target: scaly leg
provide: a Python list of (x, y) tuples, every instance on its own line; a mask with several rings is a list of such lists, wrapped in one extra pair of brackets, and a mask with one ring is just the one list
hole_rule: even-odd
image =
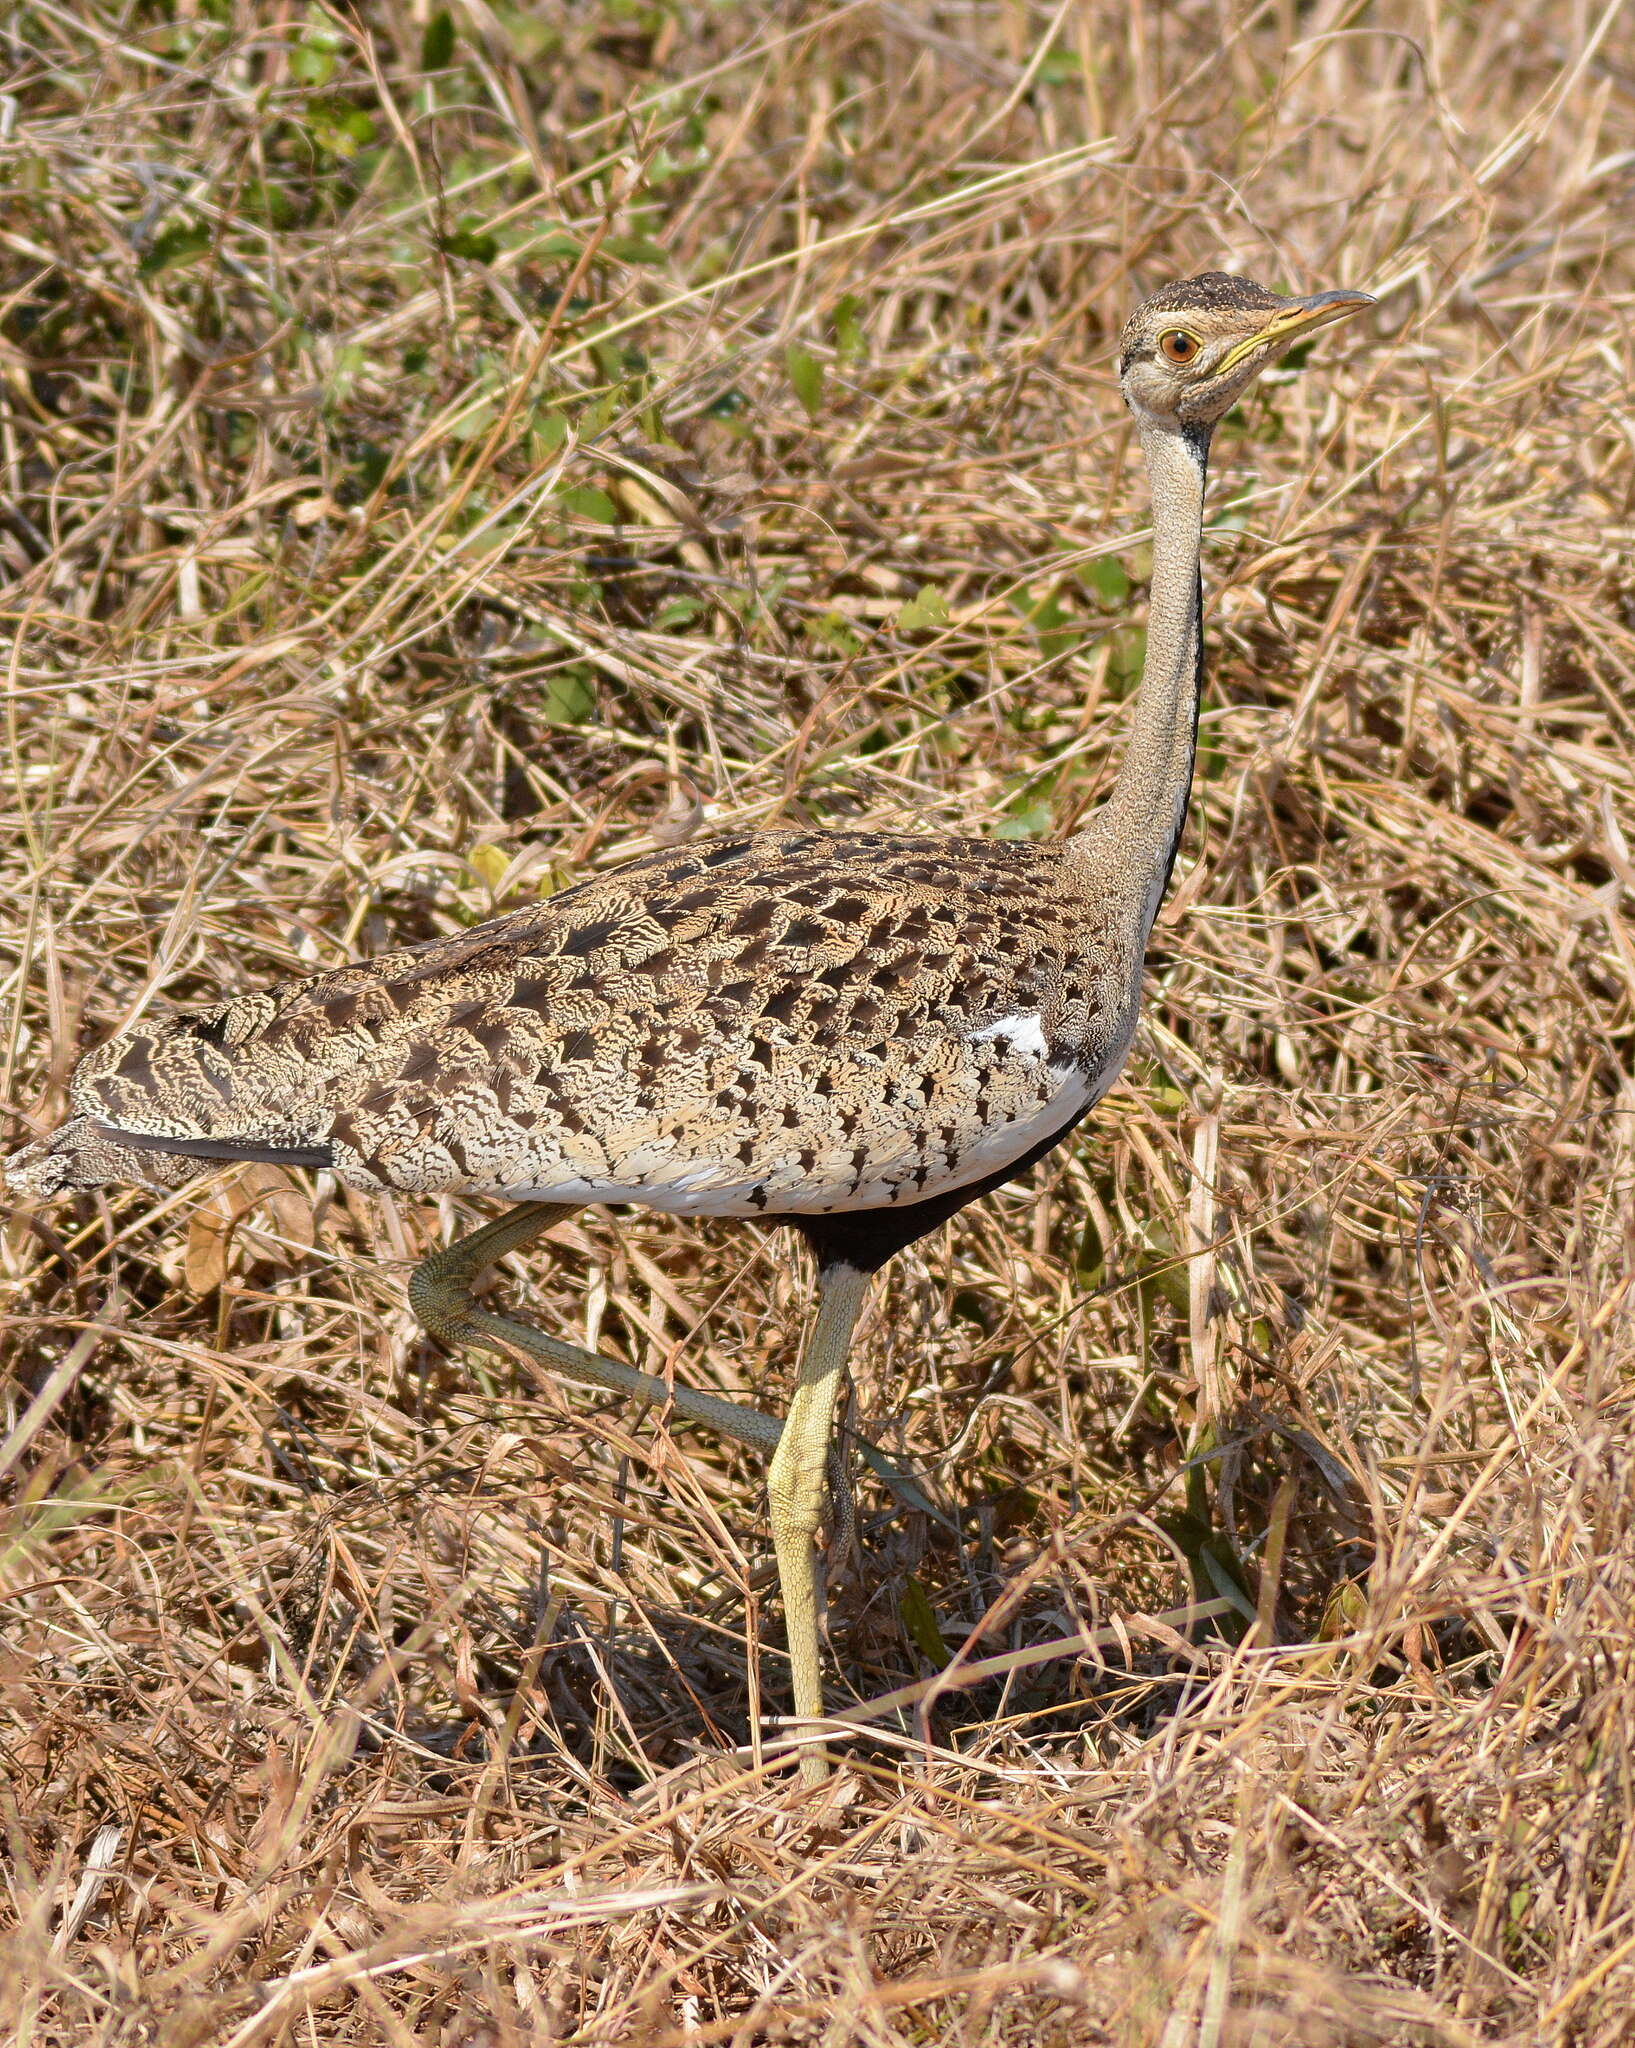
[[(523, 1204), (423, 1261), (408, 1279), (408, 1304), (423, 1328), (453, 1348), (469, 1343), (502, 1352), (519, 1351), (568, 1379), (653, 1404), (671, 1404), (677, 1414), (772, 1455), (768, 1486), (797, 1716), (820, 1717), (823, 1709), (813, 1546), (827, 1478), (839, 1548), (853, 1525), (853, 1504), (842, 1446), (831, 1440), (838, 1389), (854, 1327), (867, 1295), (870, 1276), (840, 1264), (820, 1271), (818, 1305), (786, 1423), (751, 1406), (677, 1384), (558, 1340), (521, 1321), (480, 1308), (471, 1299), (472, 1284), (490, 1264), (531, 1242), (575, 1211), (575, 1205)], [(920, 1491), (871, 1446), (863, 1445), (870, 1466), (908, 1506), (935, 1513)], [(828, 1763), (820, 1750), (803, 1753), (802, 1776), (807, 1783), (822, 1783)]]
[(519, 1350), (566, 1378), (653, 1404), (671, 1404), (680, 1415), (768, 1453), (775, 1451), (783, 1431), (778, 1419), (753, 1407), (677, 1384), (558, 1340), (523, 1322), (479, 1308), (471, 1299), (472, 1284), (484, 1269), (513, 1250), (521, 1248), (575, 1212), (576, 1205), (523, 1204), (423, 1261), (409, 1276), (408, 1297), (411, 1311), (424, 1328), (452, 1347), (473, 1344), (500, 1351)]
[[(838, 1390), (854, 1327), (866, 1300), (871, 1276), (841, 1263), (820, 1269), (817, 1313), (800, 1367), (798, 1383), (768, 1475), (770, 1509), (785, 1612), (796, 1716), (806, 1720), (822, 1717), (823, 1704), (815, 1580), (814, 1542), (821, 1515), (825, 1474), (830, 1468), (831, 1437)], [(802, 1751), (801, 1777), (808, 1786), (824, 1782), (829, 1762), (820, 1747)]]

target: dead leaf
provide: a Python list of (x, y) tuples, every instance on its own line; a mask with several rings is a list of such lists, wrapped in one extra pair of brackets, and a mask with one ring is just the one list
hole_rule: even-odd
[(226, 1276), (233, 1217), (219, 1190), (199, 1206), (189, 1222), (183, 1265), (183, 1278), (189, 1293), (202, 1297), (219, 1289)]
[[(314, 1215), (308, 1198), (282, 1167), (260, 1163), (247, 1165), (234, 1180), (215, 1189), (202, 1199), (189, 1224), (180, 1277), (190, 1293), (202, 1297), (219, 1289), (227, 1275), (236, 1249), (245, 1263), (290, 1268), (299, 1253), (315, 1245)], [(244, 1221), (255, 1211), (267, 1227), (254, 1229)]]
[(311, 1202), (283, 1167), (260, 1162), (246, 1167), (233, 1187), (235, 1217), (246, 1217), (253, 1210), (266, 1222), (265, 1230), (243, 1229), (247, 1257), (287, 1267), (296, 1262), (291, 1253), (311, 1250), (316, 1242)]

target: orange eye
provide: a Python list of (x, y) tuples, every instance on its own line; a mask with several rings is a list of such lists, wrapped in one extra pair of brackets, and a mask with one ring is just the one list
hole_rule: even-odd
[(1182, 330), (1171, 330), (1161, 335), (1159, 345), (1164, 357), (1173, 363), (1182, 364), (1190, 362), (1199, 352), (1201, 345), (1197, 338)]

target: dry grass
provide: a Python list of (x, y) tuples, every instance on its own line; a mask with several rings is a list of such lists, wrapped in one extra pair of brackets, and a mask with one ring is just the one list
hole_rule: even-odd
[[(802, 1801), (766, 1743), (784, 1682), (756, 1463), (733, 1449), (418, 1341), (402, 1308), (408, 1260), (461, 1219), (260, 1175), (7, 1217), (0, 1759), (10, 1922), (0, 1957), (0, 2028), (17, 2043), (377, 2043), (1274, 2044), (1627, 2042), (1635, 1999), (1635, 1453), (1630, 1444), (1634, 828), (1635, 27), (1620, 0), (1091, 0), (790, 4), (609, 0), (342, 9), (17, 0), (0, 145), (8, 806), (3, 828), (5, 1097), (18, 1139), (57, 1117), (73, 1057), (150, 1001), (187, 1003), (464, 923), (700, 822), (910, 822), (1027, 834), (1069, 821), (1104, 787), (1140, 642), (1145, 494), (1109, 369), (1110, 338), (1142, 288), (1224, 259), (1286, 286), (1370, 285), (1381, 310), (1263, 392), (1219, 440), (1206, 759), (1180, 884), (1156, 937), (1141, 1052), (1099, 1121), (1042, 1171), (898, 1262), (866, 1328), (857, 1374), (863, 1425), (921, 1475), (934, 1516), (865, 1494), (862, 1562), (831, 1603), (838, 1691), (866, 1703), (958, 1655), (990, 1672), (870, 1725), (828, 1802)], [(807, 1289), (784, 1239), (590, 1211), (506, 1287), (544, 1325), (720, 1387), (783, 1387)], [(1094, 1656), (1017, 1658), (1076, 1630), (1100, 1631)], [(1182, 1630), (1149, 1617), (1212, 1599), (1225, 1615)]]

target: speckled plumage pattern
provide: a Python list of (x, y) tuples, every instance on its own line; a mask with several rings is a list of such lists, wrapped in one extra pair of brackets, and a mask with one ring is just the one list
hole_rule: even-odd
[(74, 1121), (9, 1164), (9, 1178), (39, 1193), (133, 1177), (173, 1185), (211, 1162), (120, 1142), (120, 1133), (267, 1150), (334, 1167), (351, 1185), (579, 1201), (624, 1200), (707, 1215), (814, 1215), (916, 1202), (988, 1175), (1078, 1118), (1118, 1070), (1134, 1023), (1141, 945), (1110, 916), (1084, 846), (787, 831), (725, 838), (655, 854), (468, 932), (126, 1032), (85, 1058), (72, 1081)]

